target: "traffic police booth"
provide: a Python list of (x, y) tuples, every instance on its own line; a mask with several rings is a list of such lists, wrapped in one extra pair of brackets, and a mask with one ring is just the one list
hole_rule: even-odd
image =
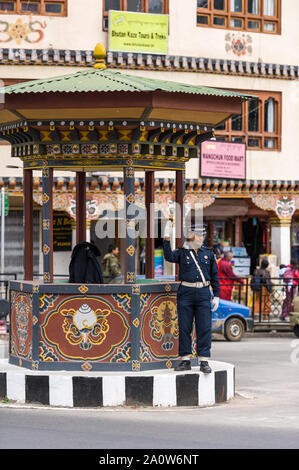
[[(95, 67), (69, 75), (21, 83), (0, 89), (3, 96), (0, 112), (0, 136), (11, 143), (12, 158), (22, 160), (24, 169), (24, 280), (12, 281), (10, 285), (10, 331), (9, 364), (36, 371), (76, 371), (92, 374), (102, 371), (122, 373), (172, 369), (176, 365), (178, 356), (178, 335), (176, 293), (180, 282), (159, 282), (154, 280), (154, 261), (153, 214), (150, 208), (154, 200), (154, 171), (175, 170), (176, 201), (182, 208), (184, 199), (184, 172), (186, 162), (191, 158), (198, 158), (200, 143), (212, 137), (214, 127), (232, 115), (241, 113), (241, 103), (251, 97), (236, 92), (132, 76), (107, 69), (105, 65), (105, 50), (100, 44), (95, 47)], [(132, 231), (126, 230), (124, 254), (125, 276), (123, 284), (71, 284), (67, 282), (56, 282), (53, 270), (53, 171), (73, 171), (76, 176), (76, 243), (86, 239), (86, 171), (123, 171), (126, 224), (131, 230), (134, 225), (135, 171), (144, 170), (147, 225), (146, 254), (146, 282), (137, 282), (135, 270), (136, 246)], [(33, 170), (42, 172), (42, 236), (43, 280), (33, 279)], [(182, 211), (176, 219), (176, 246), (181, 246)]]

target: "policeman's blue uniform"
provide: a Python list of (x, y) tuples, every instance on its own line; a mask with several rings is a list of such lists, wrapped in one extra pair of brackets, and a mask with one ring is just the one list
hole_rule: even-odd
[[(191, 336), (193, 324), (193, 318), (195, 318), (195, 322), (197, 345), (197, 356), (210, 357), (212, 320), (211, 311), (211, 294), (209, 286), (199, 288), (187, 286), (180, 284), (177, 294), (177, 306), (179, 329), (179, 356), (192, 355)], [(198, 248), (197, 253), (192, 249), (183, 247), (172, 251), (169, 240), (164, 240), (163, 243), (164, 256), (167, 261), (179, 264), (179, 280), (191, 283), (200, 282), (204, 281), (192, 257), (191, 250), (204, 276), (205, 281), (209, 281), (215, 297), (220, 297), (220, 287), (218, 275), (218, 269), (214, 254), (210, 248), (204, 247)]]

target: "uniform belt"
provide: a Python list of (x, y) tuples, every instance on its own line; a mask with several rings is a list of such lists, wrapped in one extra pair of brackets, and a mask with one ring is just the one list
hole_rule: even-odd
[(201, 288), (206, 287), (210, 285), (210, 281), (202, 282), (190, 282), (182, 281), (181, 284), (188, 287), (192, 287)]

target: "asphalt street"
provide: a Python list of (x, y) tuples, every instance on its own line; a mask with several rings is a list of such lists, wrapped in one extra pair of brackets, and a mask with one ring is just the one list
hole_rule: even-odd
[(276, 449), (299, 449), (299, 341), (291, 334), (276, 336), (254, 334), (248, 336), (238, 343), (230, 343), (220, 337), (213, 340), (213, 359), (234, 363), (236, 367), (236, 397), (225, 404), (203, 408), (155, 408), (73, 409), (56, 409), (40, 406), (20, 406), (2, 402), (0, 406), (0, 449), (97, 449), (105, 451), (115, 449)]

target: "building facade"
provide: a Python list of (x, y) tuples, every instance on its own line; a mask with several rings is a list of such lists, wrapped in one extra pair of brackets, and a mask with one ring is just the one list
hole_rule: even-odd
[[(201, 203), (205, 221), (208, 225), (208, 244), (225, 248), (229, 246), (246, 248), (250, 264), (239, 268), (239, 275), (249, 275), (259, 262), (260, 254), (274, 254), (272, 272), (275, 277), (279, 263), (288, 264), (293, 256), (299, 261), (299, 153), (296, 143), (299, 114), (299, 65), (295, 46), (299, 39), (299, 33), (296, 23), (299, 7), (296, 0), (190, 0), (100, 0), (29, 1), (0, 1), (0, 77), (5, 85), (22, 81), (73, 73), (79, 69), (94, 66), (93, 51), (95, 44), (102, 43), (107, 49), (106, 63), (108, 67), (135, 75), (185, 83), (234, 90), (255, 95), (255, 99), (244, 103), (241, 115), (231, 117), (215, 129), (213, 139), (246, 144), (246, 176), (242, 179), (203, 176), (200, 157), (192, 159), (186, 165), (186, 207)], [(169, 19), (168, 54), (160, 54), (109, 50), (109, 10), (165, 14)], [(9, 212), (6, 218), (6, 272), (21, 272), (23, 266), (22, 255), (22, 167), (10, 155), (10, 146), (1, 141), (0, 150), (0, 163), (2, 182), (9, 196)], [(74, 173), (57, 173), (55, 177), (54, 208), (57, 212), (54, 232), (55, 268), (56, 274), (66, 274), (74, 237)], [(99, 244), (104, 255), (110, 240), (97, 240), (96, 227), (103, 203), (109, 195), (119, 199), (123, 191), (122, 174), (89, 174), (87, 192), (87, 239), (92, 239)], [(156, 191), (157, 217), (167, 219), (174, 199), (174, 177), (172, 172), (160, 174), (156, 171)], [(41, 209), (41, 174), (35, 173), (35, 248), (35, 272), (41, 272), (39, 216)], [(144, 204), (143, 180), (137, 176), (137, 191), (140, 207)], [(141, 238), (137, 247), (142, 255), (143, 242)], [(170, 266), (164, 266), (164, 273), (170, 273)], [(166, 119), (165, 127), (173, 122), (171, 118)], [(157, 250), (162, 239), (157, 239)], [(142, 261), (138, 269), (142, 272)]]

